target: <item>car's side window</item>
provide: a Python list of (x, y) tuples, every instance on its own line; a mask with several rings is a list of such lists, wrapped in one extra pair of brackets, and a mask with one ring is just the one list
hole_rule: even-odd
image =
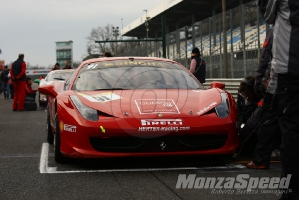
[(70, 76), (66, 81), (64, 85), (64, 90), (70, 89), (69, 88), (70, 84), (72, 81), (75, 75), (77, 70), (73, 71), (73, 72)]

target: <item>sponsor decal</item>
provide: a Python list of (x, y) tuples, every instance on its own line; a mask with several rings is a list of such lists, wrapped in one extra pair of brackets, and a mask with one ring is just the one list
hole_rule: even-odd
[(64, 128), (64, 124), (61, 120), (59, 126), (60, 127), (60, 131), (62, 131)]
[(235, 177), (196, 177), (196, 174), (179, 174), (176, 185), (176, 189), (212, 189), (210, 194), (274, 194), (278, 196), (284, 193), (292, 192), (288, 189), (292, 175), (288, 173), (287, 177), (260, 177), (262, 178), (256, 177), (252, 177), (248, 174), (240, 174)]
[(105, 130), (103, 126), (100, 126), (101, 129), (104, 134), (105, 132)]
[(168, 127), (140, 127), (139, 126), (138, 131), (145, 132), (160, 132), (169, 131), (167, 132), (174, 131), (176, 132), (181, 131), (185, 131), (190, 130), (190, 127), (180, 127), (170, 126)]
[(174, 132), (190, 130), (190, 127), (184, 127), (180, 126), (183, 125), (183, 121), (180, 119), (142, 119), (141, 122), (142, 127), (139, 127), (138, 131), (154, 131), (152, 132), (161, 131), (176, 131)]
[(73, 125), (64, 124), (64, 131), (72, 132), (76, 132), (76, 129), (77, 127)]
[(157, 113), (160, 118), (159, 114), (165, 113), (174, 114), (180, 114), (180, 112), (175, 103), (172, 99), (138, 99), (134, 101), (138, 109), (140, 114), (155, 114)]
[(49, 70), (26, 70), (26, 74), (29, 75), (44, 75), (49, 73), (51, 71)]
[(174, 125), (180, 126), (178, 125), (183, 125), (183, 123), (181, 119), (142, 119), (141, 121), (141, 125), (144, 126), (159, 125), (164, 126), (168, 125), (172, 125), (176, 126)]
[(210, 110), (213, 106), (217, 105), (217, 102), (214, 102), (212, 103), (206, 107), (197, 112), (195, 112), (199, 115), (200, 115)]
[(77, 94), (83, 97), (92, 102), (101, 102), (103, 103), (115, 100), (121, 99), (122, 98), (118, 95), (111, 92), (105, 92), (107, 93), (103, 93), (95, 95), (91, 95), (80, 93)]

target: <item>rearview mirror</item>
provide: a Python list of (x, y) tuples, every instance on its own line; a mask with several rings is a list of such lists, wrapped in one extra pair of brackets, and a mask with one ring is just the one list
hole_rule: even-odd
[(43, 94), (53, 96), (51, 97), (56, 97), (57, 95), (57, 93), (54, 89), (53, 85), (43, 85), (45, 86), (40, 86), (38, 89), (39, 92)]
[(211, 82), (211, 88), (215, 88), (224, 89), (225, 87), (225, 83), (214, 81), (215, 82)]

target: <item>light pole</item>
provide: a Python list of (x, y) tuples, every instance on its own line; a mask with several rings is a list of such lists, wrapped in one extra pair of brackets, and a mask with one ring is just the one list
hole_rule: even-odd
[[(146, 12), (145, 27), (146, 25), (146, 40), (148, 40), (148, 34), (149, 30), (148, 25), (150, 24), (148, 24), (150, 17), (147, 16), (147, 10), (142, 10)], [(148, 56), (148, 42), (146, 42), (146, 56)]]
[(122, 19), (121, 17), (121, 22), (122, 26), (121, 35), (122, 37), (121, 37), (123, 41), (123, 17)]
[[(113, 35), (115, 38), (116, 41), (117, 39), (117, 38), (119, 35), (119, 27), (112, 27), (112, 31)], [(117, 42), (116, 45), (115, 54), (117, 54), (117, 44), (118, 46)]]

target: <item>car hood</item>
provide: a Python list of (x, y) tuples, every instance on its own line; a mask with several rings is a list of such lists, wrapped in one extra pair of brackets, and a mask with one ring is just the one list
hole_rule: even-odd
[(133, 116), (136, 117), (146, 117), (148, 118), (157, 117), (157, 115), (170, 116), (174, 117), (179, 116), (202, 115), (215, 107), (221, 103), (220, 90), (213, 88), (215, 89), (203, 90), (187, 90), (179, 89), (181, 90), (171, 89), (165, 90), (161, 89), (139, 90), (122, 90), (100, 91), (76, 92), (77, 95), (84, 104), (92, 108), (115, 117)]

